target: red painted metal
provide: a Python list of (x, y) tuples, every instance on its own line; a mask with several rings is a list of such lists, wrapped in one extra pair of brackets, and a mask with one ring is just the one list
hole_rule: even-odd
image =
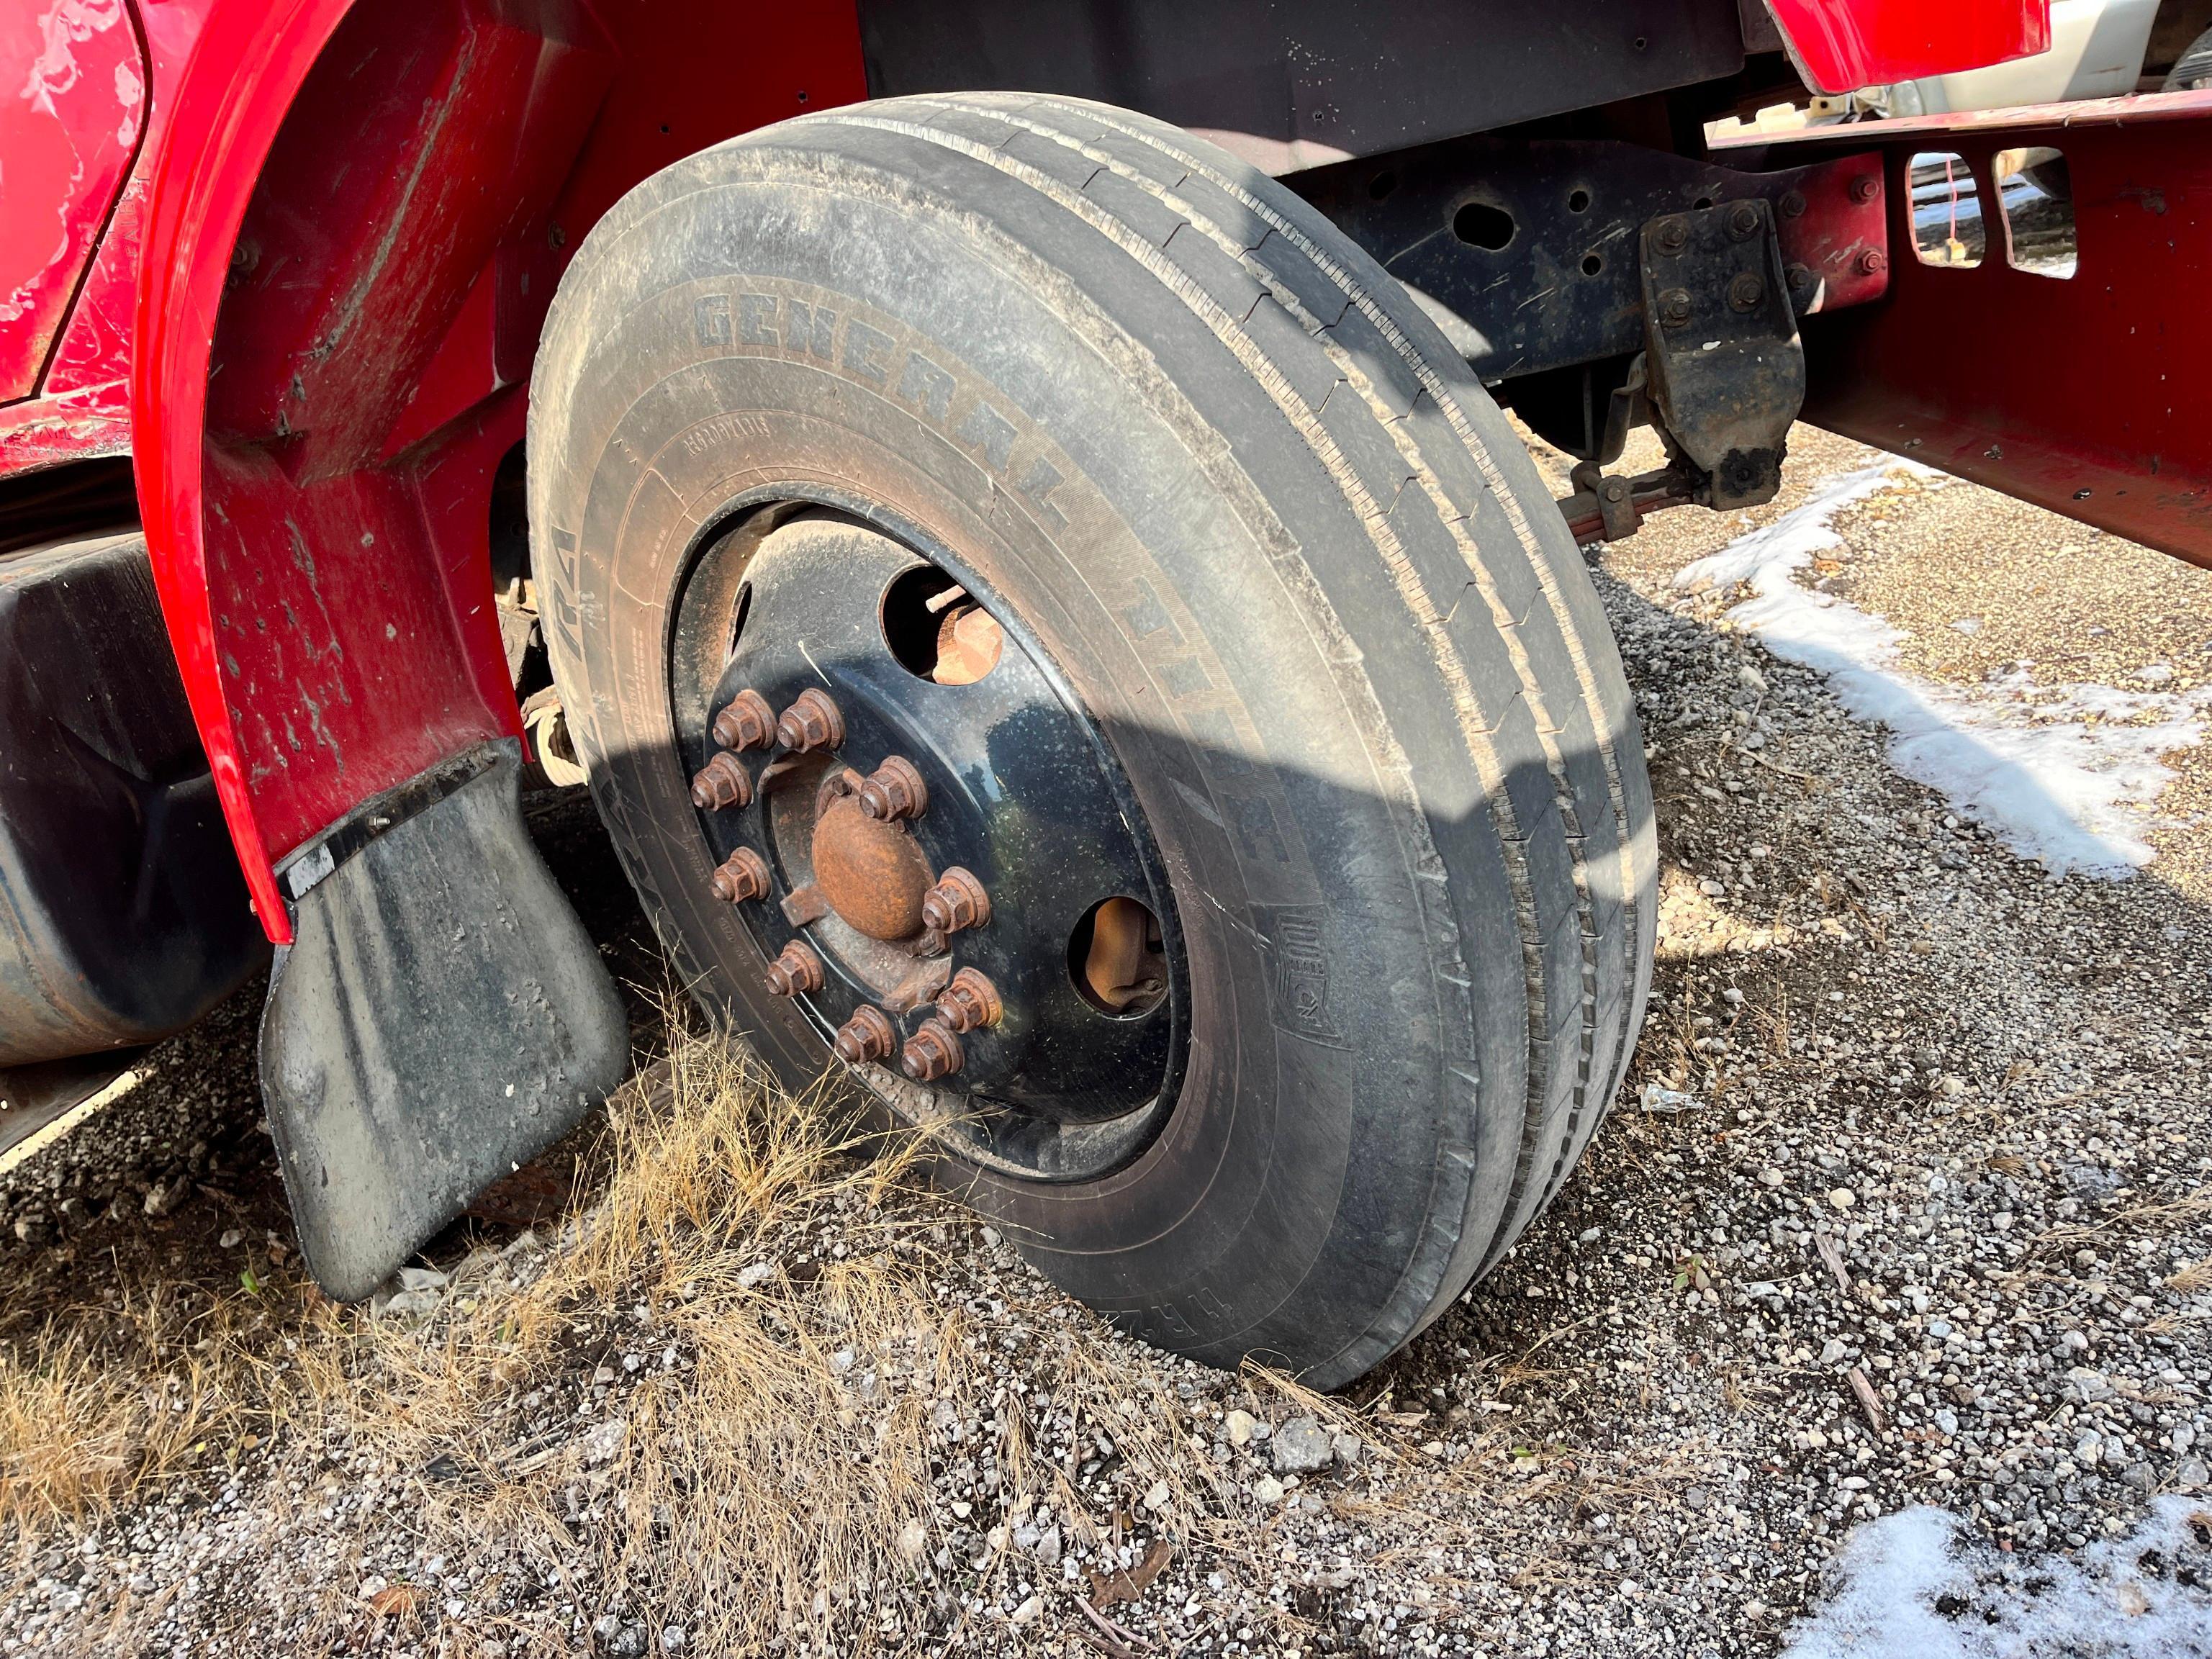
[(775, 118), (865, 95), (851, 0), (808, 0), (772, 9), (699, 0), (640, 6), (611, 0), (459, 0), (386, 9), (325, 0), (215, 0), (161, 149), (146, 228), (132, 381), (141, 496), (162, 602), (225, 809), (264, 926), (280, 943), (289, 929), (270, 865), (364, 799), (482, 738), (520, 732), (492, 601), (487, 550), (490, 480), (523, 428), (523, 385), (560, 269), (590, 224), (635, 182), (683, 154)]
[[(2191, 93), (1852, 126), (1847, 141), (1856, 149), (1879, 140), (1887, 155), (1892, 201), (1893, 287), (1887, 303), (1841, 313), (1805, 330), (1811, 380), (1808, 419), (2200, 563), (2212, 565), (2212, 422), (2204, 415), (2212, 380), (2212, 313), (2207, 313), (2204, 272), (2212, 269), (2212, 93)], [(2078, 252), (2076, 274), (2063, 281), (2010, 265), (1992, 167), (1997, 152), (2042, 145), (2059, 149), (2069, 172)], [(1959, 154), (1973, 170), (1988, 216), (1989, 253), (1977, 268), (1924, 264), (1913, 256), (1905, 173), (1916, 152)]]
[(4, 157), (6, 212), (0, 214), (0, 404), (27, 397), (36, 390), (70, 305), (144, 132), (149, 63), (125, 0), (46, 0), (38, 9), (21, 3), (0, 9), (0, 157)]
[(1980, 67), (2046, 52), (2051, 45), (2049, 0), (1767, 0), (1800, 72), (1815, 90), (1837, 95), (1861, 88)]

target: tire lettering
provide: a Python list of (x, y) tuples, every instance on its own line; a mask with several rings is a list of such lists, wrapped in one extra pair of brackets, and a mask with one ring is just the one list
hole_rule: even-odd
[(1035, 459), (1018, 489), (1038, 515), (1054, 529), (1063, 527), (1066, 522), (1063, 514), (1046, 498), (1051, 490), (1065, 479), (1048, 459), (1041, 455)]
[(888, 335), (855, 319), (848, 319), (842, 362), (844, 368), (878, 387), (887, 382), (889, 368), (882, 359), (895, 347), (896, 342)]
[(1181, 701), (1212, 690), (1212, 683), (1197, 657), (1187, 657), (1161, 665), (1157, 671), (1161, 684), (1171, 699)]
[(971, 409), (953, 435), (978, 450), (993, 472), (1003, 473), (1006, 470), (1017, 430), (987, 404), (979, 400)]
[(931, 421), (941, 426), (947, 417), (954, 386), (953, 378), (948, 372), (916, 351), (908, 355), (896, 388), (896, 396), (920, 407)]
[(1261, 856), (1264, 842), (1267, 855), (1276, 864), (1288, 864), (1290, 856), (1279, 829), (1272, 804), (1266, 799), (1217, 795), (1217, 799), (1228, 814), (1243, 854), (1249, 859)]
[(727, 296), (715, 295), (701, 297), (695, 307), (695, 325), (698, 343), (702, 346), (722, 346), (732, 343), (730, 303)]
[(1273, 1022), (1285, 1031), (1325, 1044), (1342, 1045), (1342, 1031), (1330, 1008), (1331, 989), (1325, 912), (1321, 906), (1252, 906), (1253, 927), (1267, 943)]
[(824, 307), (813, 306), (796, 301), (788, 301), (783, 343), (787, 350), (811, 353), (826, 361), (834, 361), (834, 336), (837, 313)]
[(1137, 577), (1133, 584), (1142, 596), (1136, 604), (1124, 607), (1121, 614), (1132, 630), (1141, 638), (1166, 630), (1170, 643), (1181, 645), (1184, 637), (1160, 601), (1157, 591), (1143, 577)]
[(778, 301), (775, 295), (747, 292), (738, 296), (738, 335), (743, 343), (772, 346), (778, 343), (770, 325), (775, 315)]

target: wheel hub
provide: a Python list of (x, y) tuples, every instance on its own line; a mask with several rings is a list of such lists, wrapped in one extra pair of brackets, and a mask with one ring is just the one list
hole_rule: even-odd
[(1089, 1176), (1122, 1161), (1151, 1136), (1171, 1097), (1183, 1017), (1173, 982), (1173, 922), (1148, 840), (1115, 791), (1116, 774), (1100, 733), (1057, 692), (1041, 660), (955, 577), (871, 528), (810, 513), (765, 534), (735, 533), (709, 550), (691, 590), (709, 596), (682, 626), (729, 642), (717, 678), (678, 696), (699, 712), (682, 740), (699, 823), (718, 862), (714, 885), (769, 960), (769, 989), (795, 1000), (833, 1051), (899, 1111), (942, 1129), (980, 1163), (1047, 1180)]

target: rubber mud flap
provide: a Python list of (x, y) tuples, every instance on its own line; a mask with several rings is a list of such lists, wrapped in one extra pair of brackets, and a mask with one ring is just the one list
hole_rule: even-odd
[(617, 992), (592, 943), (530, 841), (520, 811), (518, 744), (486, 744), (366, 804), (289, 859), (279, 875), (293, 908), (295, 943), (279, 952), (260, 1032), (261, 1074), (267, 1109), (306, 1262), (321, 1288), (342, 1301), (363, 1299), (492, 1182), (541, 1153), (619, 1083), (629, 1066), (628, 1022)]

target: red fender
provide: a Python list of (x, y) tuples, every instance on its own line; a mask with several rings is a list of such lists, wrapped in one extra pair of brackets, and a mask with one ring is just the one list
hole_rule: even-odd
[(215, 0), (172, 106), (155, 167), (140, 270), (131, 389), (139, 495), (164, 617), (257, 912), (273, 941), (290, 939), (272, 866), (356, 805), (484, 739), (520, 734), (493, 600), (488, 550), (492, 477), (522, 434), (526, 382), (539, 325), (567, 258), (592, 223), (631, 185), (680, 155), (769, 121), (866, 95), (852, 0), (806, 0), (771, 9), (706, 0), (620, 7), (580, 0), (441, 0), (356, 9), (349, 0)]

